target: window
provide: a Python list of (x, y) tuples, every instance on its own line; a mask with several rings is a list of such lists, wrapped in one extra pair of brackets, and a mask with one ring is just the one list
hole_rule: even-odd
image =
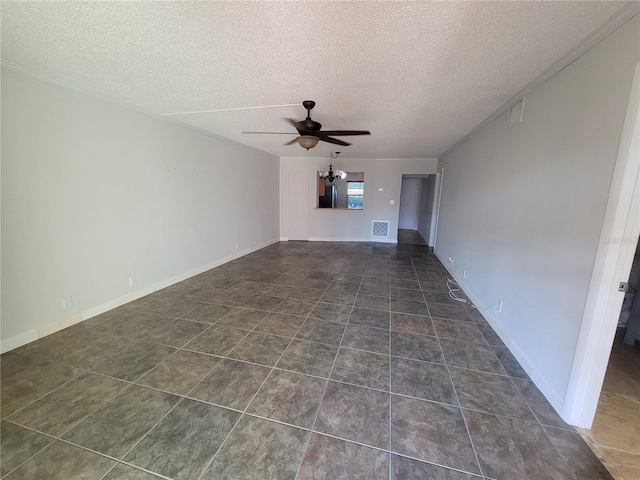
[(363, 209), (363, 204), (364, 182), (348, 181), (347, 184), (347, 209)]

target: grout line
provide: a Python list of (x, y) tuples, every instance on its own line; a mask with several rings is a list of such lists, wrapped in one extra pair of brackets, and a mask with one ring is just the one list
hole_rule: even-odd
[[(311, 432), (315, 431), (317, 420), (326, 394), (337, 359), (340, 352), (340, 348), (346, 332), (350, 317), (353, 312), (354, 307), (352, 304), (350, 314), (346, 324), (345, 324), (342, 335), (335, 354), (323, 392), (320, 398), (320, 402), (316, 411), (313, 422), (312, 421)], [(296, 472), (296, 479), (298, 477), (311, 440), (312, 434), (310, 433), (305, 443)], [(358, 293), (362, 284), (362, 278), (354, 299), (354, 305), (357, 298)]]

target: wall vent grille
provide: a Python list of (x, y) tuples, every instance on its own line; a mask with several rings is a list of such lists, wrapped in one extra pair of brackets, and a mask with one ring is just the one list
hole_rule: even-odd
[(378, 221), (374, 220), (372, 223), (372, 231), (371, 236), (378, 238), (388, 238), (389, 234), (389, 221)]

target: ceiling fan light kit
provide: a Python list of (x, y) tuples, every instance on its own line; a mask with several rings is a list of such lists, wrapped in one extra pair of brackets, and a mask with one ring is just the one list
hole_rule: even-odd
[(296, 138), (296, 139), (298, 143), (302, 148), (306, 148), (308, 150), (315, 147), (319, 141), (320, 140), (318, 137), (307, 135), (302, 135)]
[[(297, 142), (302, 147), (308, 150), (315, 147), (320, 141), (349, 147), (350, 143), (331, 137), (338, 136), (368, 135), (371, 133), (366, 130), (344, 130), (322, 131), (322, 124), (311, 119), (310, 112), (315, 106), (315, 101), (307, 100), (303, 102), (304, 109), (307, 109), (307, 116), (305, 120), (301, 121), (297, 121), (293, 119), (286, 120), (295, 127), (299, 134), (299, 136), (284, 145), (289, 145)], [(242, 132), (246, 134), (286, 134), (283, 132)]]

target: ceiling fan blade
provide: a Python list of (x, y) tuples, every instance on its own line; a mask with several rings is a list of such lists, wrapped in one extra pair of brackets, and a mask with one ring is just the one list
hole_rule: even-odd
[(297, 137), (292, 140), (284, 144), (285, 145), (289, 145), (293, 144), (297, 142)]
[(317, 132), (317, 136), (343, 136), (364, 135), (370, 135), (370, 132), (365, 130), (328, 130), (324, 131)]
[(344, 141), (329, 137), (319, 136), (319, 140), (322, 141), (343, 146), (348, 146), (352, 144), (345, 142)]
[(294, 135), (294, 133), (288, 132), (258, 132), (248, 131), (244, 131), (243, 134), (277, 134), (290, 135)]

